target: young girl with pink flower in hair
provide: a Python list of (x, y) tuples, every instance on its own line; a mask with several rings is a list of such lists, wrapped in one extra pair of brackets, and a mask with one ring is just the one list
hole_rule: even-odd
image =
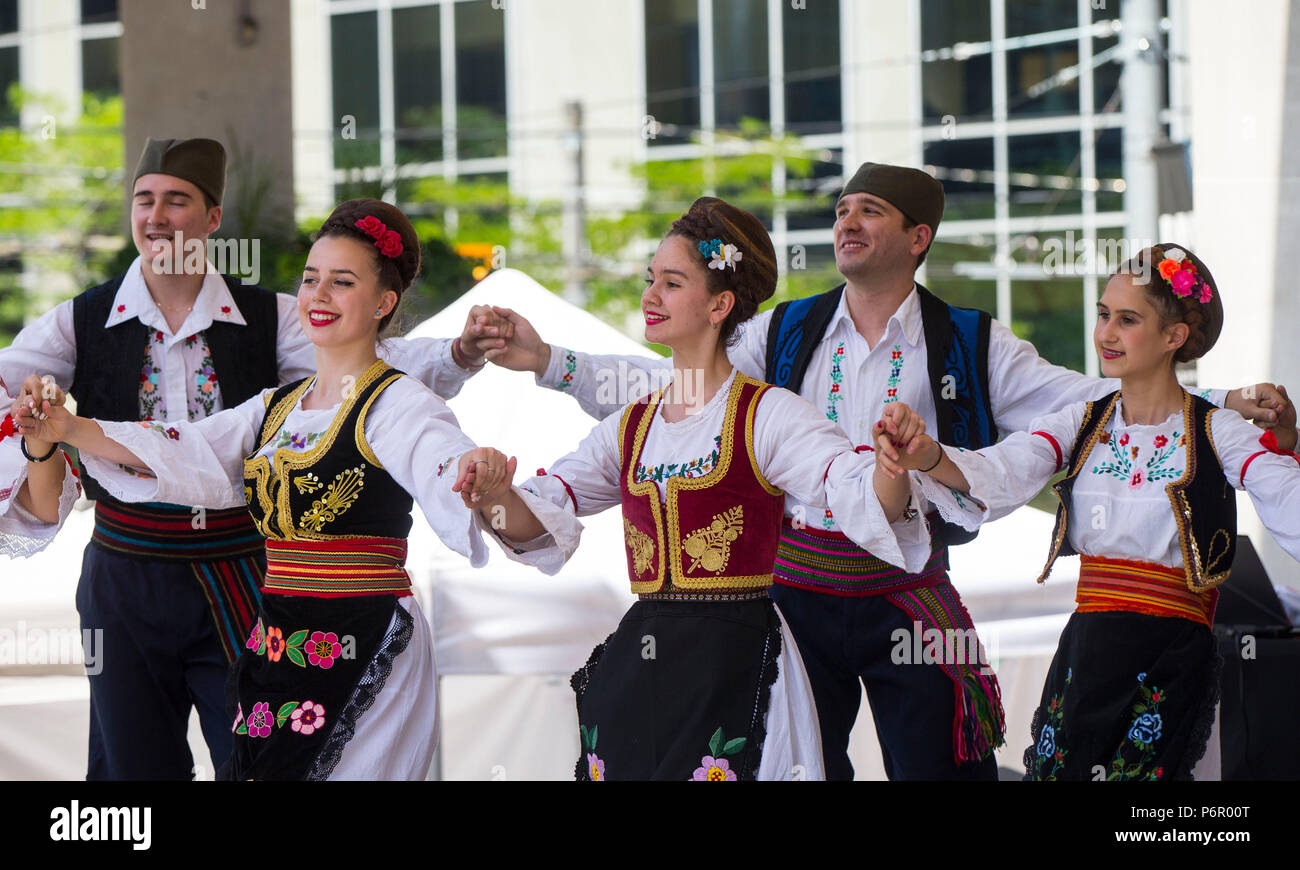
[(1211, 628), (1219, 586), (1228, 580), (1236, 545), (1235, 489), (1247, 490), (1263, 523), (1290, 554), (1300, 559), (1300, 459), (1294, 453), (1296, 430), (1261, 431), (1234, 412), (1217, 409), (1180, 386), (1173, 366), (1200, 358), (1215, 344), (1224, 320), (1218, 287), (1206, 265), (1183, 245), (1161, 244), (1145, 249), (1111, 277), (1099, 302), (1094, 338), (1104, 377), (1119, 377), (1122, 389), (1107, 397), (1040, 418), (995, 446), (972, 452), (944, 447), (922, 434), (900, 449), (881, 446), (883, 466), (916, 470), (924, 492), (947, 519), (973, 529), (1026, 503), (1060, 470), (1067, 476), (1053, 486), (1061, 502), (1042, 583), (1058, 555), (1081, 554), (1076, 608), (1062, 634), (1032, 723), (1032, 744), (1024, 755), (1028, 780), (1186, 780), (1206, 749), (1218, 696), (1220, 662)]

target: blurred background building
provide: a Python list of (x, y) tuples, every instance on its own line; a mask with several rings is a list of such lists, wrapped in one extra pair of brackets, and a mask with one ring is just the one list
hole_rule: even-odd
[[(124, 178), (146, 136), (212, 135), (234, 153), (224, 232), (263, 240), (262, 284), (290, 291), (308, 241), (303, 230), (351, 195), (382, 196), (408, 211), (431, 241), (420, 313), (432, 313), (493, 267), (516, 266), (618, 325), (635, 313), (646, 256), (669, 222), (698, 194), (717, 193), (752, 209), (768, 223), (784, 265), (780, 299), (837, 285), (830, 242), (832, 204), (843, 179), (863, 160), (924, 166), (944, 182), (949, 205), (921, 279), (951, 302), (989, 309), (1054, 362), (1096, 374), (1091, 338), (1095, 302), (1108, 274), (1136, 243), (1173, 238), (1193, 246), (1216, 270), (1228, 313), (1225, 334), (1211, 356), (1184, 374), (1190, 384), (1225, 386), (1300, 375), (1300, 344), (1291, 339), (1296, 308), (1283, 242), (1298, 230), (1289, 164), (1300, 132), (1298, 2), (1264, 0), (1228, 7), (1212, 0), (122, 0), (0, 0), (0, 339), (54, 302), (114, 273), (134, 256), (125, 229)], [(1297, 578), (1294, 564), (1268, 541), (1260, 548), (1276, 579)], [(1248, 507), (1242, 531), (1259, 533)]]

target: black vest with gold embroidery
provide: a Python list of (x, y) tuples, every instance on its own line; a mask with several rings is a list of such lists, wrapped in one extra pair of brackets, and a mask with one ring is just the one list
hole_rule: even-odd
[(300, 398), (312, 387), (313, 377), (279, 388), (268, 400), (257, 451), (245, 460), (245, 495), (256, 527), (268, 539), (324, 541), (352, 537), (405, 538), (411, 529), (412, 497), (385, 472), (363, 435), (366, 417), (378, 394), (405, 374), (377, 360), (354, 384), (330, 426), (313, 447), (302, 451), (280, 448), (273, 453), (274, 461), (256, 454), (274, 437)]
[[(1215, 587), (1227, 581), (1235, 553), (1236, 503), (1235, 493), (1226, 479), (1213, 442), (1210, 424), (1211, 415), (1219, 409), (1203, 399), (1184, 392), (1183, 422), (1188, 444), (1186, 469), (1181, 477), (1165, 486), (1177, 527), (1188, 588), (1195, 592)], [(1039, 581), (1045, 580), (1058, 556), (1077, 554), (1069, 542), (1068, 527), (1073, 485), (1096, 443), (1106, 431), (1120, 393), (1118, 391), (1087, 405), (1069, 462), (1067, 476), (1053, 486), (1060, 501), (1051, 550)]]

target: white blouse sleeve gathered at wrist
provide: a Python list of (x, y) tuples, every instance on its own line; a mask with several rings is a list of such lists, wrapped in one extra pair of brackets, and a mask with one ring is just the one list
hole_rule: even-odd
[[(45, 548), (54, 538), (69, 514), (81, 492), (79, 481), (70, 468), (65, 469), (58, 502), (58, 518), (56, 522), (46, 523), (18, 502), (19, 492), (28, 479), (28, 462), (21, 452), (18, 434), (0, 440), (0, 555), (22, 557), (31, 555)], [(54, 456), (46, 461), (67, 463), (66, 455), (58, 449)], [(0, 391), (0, 399), (7, 407), (13, 402)]]
[(467, 381), (481, 369), (463, 369), (454, 362), (451, 351), (454, 339), (442, 338), (391, 338), (381, 341), (377, 347), (378, 355), (388, 363), (427, 387), (442, 399), (448, 400), (456, 396)]
[(244, 460), (255, 448), (265, 413), (265, 396), (274, 391), (268, 390), (251, 397), (239, 405), (198, 421), (165, 423), (96, 421), (107, 437), (128, 449), (144, 462), (148, 475), (82, 451), (81, 459), (88, 473), (116, 498), (129, 502), (159, 502), (222, 509), (245, 506), (244, 481)]
[(1220, 410), (1212, 413), (1210, 428), (1215, 448), (1223, 468), (1225, 478), (1234, 488), (1248, 493), (1260, 519), (1280, 546), (1294, 558), (1300, 561), (1300, 461), (1293, 455), (1280, 455), (1266, 450), (1259, 440), (1265, 432), (1232, 410)]
[[(870, 451), (855, 452), (853, 444), (838, 427), (801, 398), (786, 389), (774, 388), (764, 394), (755, 413), (755, 457), (766, 480), (803, 504), (829, 508), (844, 534), (876, 557), (914, 573), (922, 569), (930, 554), (930, 537), (924, 518), (918, 514), (889, 523), (874, 488), (875, 455)], [(913, 504), (919, 504), (920, 487), (912, 482)]]
[[(460, 428), (452, 411), (430, 389), (408, 377), (395, 382), (379, 396), (367, 417), (365, 436), (376, 456), (396, 482), (412, 494), (434, 531), (448, 547), (468, 559), (475, 568), (486, 564), (488, 553), (483, 537), (484, 533), (496, 540), (509, 557), (517, 558), (509, 541), (501, 540), (477, 512), (466, 507), (460, 494), (450, 489), (458, 477), (459, 457), (478, 446)], [(545, 528), (548, 546), (536, 550), (532, 563), (546, 573), (554, 574), (577, 548), (582, 527), (572, 513), (558, 509), (517, 486), (513, 488)]]
[(1013, 433), (998, 444), (975, 451), (969, 451), (944, 445), (944, 453), (962, 472), (970, 486), (968, 492), (961, 493), (941, 483), (928, 474), (914, 472), (914, 478), (919, 481), (925, 498), (938, 509), (944, 519), (971, 531), (977, 530), (981, 524), (999, 519), (1029, 502), (1069, 460), (1086, 405), (1078, 404), (1032, 420), (1027, 431)]

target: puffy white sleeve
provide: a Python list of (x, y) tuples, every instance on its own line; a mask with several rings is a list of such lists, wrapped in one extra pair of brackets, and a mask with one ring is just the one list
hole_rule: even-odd
[[(451, 409), (428, 388), (409, 377), (394, 382), (375, 401), (366, 417), (365, 437), (386, 471), (416, 500), (433, 530), (449, 548), (467, 558), (475, 568), (487, 563), (488, 551), (482, 533), (493, 535), (509, 555), (515, 555), (509, 542), (500, 539), (493, 529), (482, 521), (478, 511), (467, 508), (460, 495), (450, 489), (458, 477), (459, 457), (478, 446), (462, 432)], [(572, 514), (517, 486), (513, 488), (546, 529), (547, 546), (530, 563), (547, 573), (555, 573), (576, 549), (581, 533), (581, 525)]]
[(277, 293), (277, 361), (280, 385), (291, 383), (314, 374), (316, 369), (315, 348), (304, 333), (298, 318), (296, 295)]
[(426, 386), (442, 399), (450, 399), (458, 394), (466, 381), (481, 369), (463, 369), (454, 362), (450, 351), (454, 339), (440, 338), (392, 338), (381, 341), (377, 346), (377, 354), (388, 363)]
[[(756, 461), (766, 481), (805, 504), (829, 507), (840, 529), (857, 544), (884, 561), (918, 573), (930, 556), (930, 539), (924, 518), (918, 514), (889, 524), (874, 488), (875, 455), (870, 451), (856, 452), (853, 444), (838, 427), (801, 398), (788, 390), (777, 388), (764, 393), (755, 412), (754, 448)], [(919, 494), (919, 485), (912, 481), (913, 499)]]
[[(58, 520), (54, 523), (46, 523), (18, 503), (18, 494), (27, 479), (28, 464), (20, 449), (19, 434), (0, 439), (0, 554), (21, 557), (31, 555), (41, 550), (51, 542), (66, 519), (81, 491), (79, 482), (71, 469), (65, 469), (58, 505)], [(48, 461), (70, 463), (61, 450)], [(0, 393), (0, 400), (8, 406), (12, 401)]]
[[(1017, 337), (1007, 326), (995, 320), (991, 323), (989, 361), (990, 401), (997, 427), (1003, 433), (1012, 433), (1034, 428), (1033, 423), (1037, 418), (1082, 402), (1094, 401), (1120, 389), (1120, 380), (1095, 378), (1049, 362), (1041, 357), (1033, 344)], [(1200, 392), (1201, 396), (1218, 407), (1224, 407), (1228, 390), (1207, 389)]]
[(627, 404), (652, 392), (671, 380), (671, 358), (655, 357), (588, 354), (551, 344), (550, 361), (546, 370), (535, 380), (538, 385), (573, 396), (585, 412), (596, 419), (603, 419), (622, 410)]
[(257, 447), (257, 437), (265, 415), (266, 400), (274, 391), (268, 389), (240, 404), (199, 421), (166, 423), (97, 421), (106, 436), (127, 448), (145, 463), (144, 472), (81, 451), (80, 458), (87, 472), (113, 496), (126, 502), (157, 502), (208, 507), (216, 509), (241, 507), (247, 504), (244, 492), (244, 460)]
[[(590, 416), (601, 419), (622, 411), (628, 404), (667, 384), (672, 377), (671, 358), (590, 354), (551, 344), (550, 362), (545, 372), (535, 380), (538, 385), (571, 395)], [(738, 370), (755, 379), (764, 379), (766, 335), (771, 315), (769, 310), (738, 326), (737, 342), (727, 350), (730, 361)]]
[(1210, 424), (1213, 443), (1223, 468), (1225, 477), (1233, 487), (1247, 492), (1261, 520), (1280, 546), (1296, 559), (1300, 561), (1300, 459), (1293, 453), (1276, 453), (1265, 447), (1266, 433), (1232, 410), (1218, 410), (1212, 414)]
[(938, 509), (944, 519), (972, 531), (977, 530), (980, 525), (1000, 518), (1029, 502), (1056, 473), (1064, 468), (1071, 454), (1086, 404), (1078, 404), (1033, 420), (1028, 431), (1014, 433), (997, 444), (974, 452), (944, 445), (945, 453), (962, 472), (971, 487), (967, 492), (957, 491), (920, 472), (913, 472), (913, 478), (920, 482), (924, 497)]
[(72, 300), (68, 300), (58, 305), (21, 330), (8, 347), (0, 348), (0, 380), (7, 382), (8, 389), (16, 394), (25, 378), (31, 374), (52, 375), (56, 383), (65, 389), (70, 388), (77, 360)]

